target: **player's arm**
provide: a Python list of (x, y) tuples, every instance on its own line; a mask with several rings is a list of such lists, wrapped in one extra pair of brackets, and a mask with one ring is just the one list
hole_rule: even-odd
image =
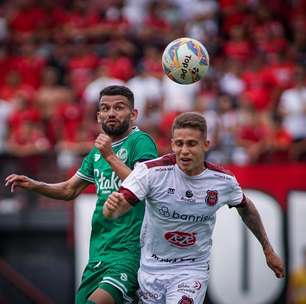
[(76, 175), (67, 180), (63, 182), (57, 183), (47, 183), (33, 179), (23, 175), (12, 174), (5, 178), (5, 186), (11, 186), (11, 192), (14, 192), (15, 188), (18, 187), (35, 192), (40, 194), (54, 199), (63, 200), (71, 200), (77, 197), (77, 196), (91, 183), (87, 181), (80, 178)]
[(107, 218), (115, 219), (127, 212), (133, 207), (128, 201), (125, 197), (123, 193), (117, 192), (113, 192), (108, 198), (104, 204), (103, 209), (103, 215)]
[(96, 139), (95, 142), (95, 146), (100, 152), (104, 158), (109, 164), (112, 168), (112, 169), (121, 180), (123, 180), (130, 174), (132, 170), (119, 159), (113, 151), (112, 148), (112, 143), (111, 138), (107, 135), (103, 133), (100, 133)]
[(252, 201), (248, 198), (246, 198), (244, 203), (242, 207), (238, 207), (237, 210), (243, 221), (247, 227), (251, 230), (254, 235), (258, 240), (262, 246), (264, 254), (266, 258), (267, 265), (274, 271), (276, 277), (280, 278), (284, 277), (284, 266), (282, 261), (279, 256), (275, 253), (273, 248), (269, 241), (264, 227), (259, 214), (257, 210)]
[(119, 189), (119, 192), (113, 192), (108, 198), (104, 204), (103, 209), (103, 213), (106, 218), (116, 218), (120, 216), (129, 211), (132, 207), (138, 203), (146, 197), (150, 190), (149, 171), (145, 164), (141, 163), (143, 164), (138, 164), (128, 177), (124, 181)]
[[(119, 159), (112, 149), (112, 143), (111, 138), (106, 134), (102, 133), (98, 135), (95, 141), (95, 146), (100, 152), (103, 156), (105, 160), (109, 163), (113, 170), (119, 178), (123, 181), (130, 174), (132, 170), (123, 162)], [(133, 161), (133, 166), (136, 163), (141, 162), (152, 159), (157, 157), (157, 149), (155, 144), (151, 139), (144, 137), (138, 137), (135, 141), (133, 147), (134, 152)]]

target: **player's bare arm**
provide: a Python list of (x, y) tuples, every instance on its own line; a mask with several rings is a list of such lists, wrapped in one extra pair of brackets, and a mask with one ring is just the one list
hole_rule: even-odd
[(81, 179), (75, 175), (69, 179), (63, 182), (57, 183), (46, 183), (41, 181), (35, 180), (23, 175), (12, 174), (5, 178), (5, 186), (11, 187), (11, 192), (14, 192), (17, 187), (33, 191), (42, 195), (52, 198), (60, 200), (71, 200), (77, 197), (90, 183), (86, 181)]
[(117, 192), (113, 192), (108, 198), (105, 203), (103, 207), (103, 214), (106, 218), (110, 218), (114, 219), (117, 218), (127, 212), (132, 208), (132, 205), (127, 201), (122, 193)]
[(113, 151), (112, 148), (112, 141), (111, 137), (104, 133), (100, 133), (97, 137), (95, 141), (95, 147), (100, 150), (100, 152), (104, 158), (110, 165), (120, 179), (123, 180), (131, 173), (131, 169), (124, 164), (116, 155)]
[(275, 253), (271, 244), (270, 243), (265, 230), (259, 214), (257, 210), (252, 201), (248, 198), (246, 198), (246, 204), (241, 208), (237, 208), (239, 214), (246, 225), (252, 232), (258, 240), (262, 246), (266, 259), (267, 264), (274, 272), (277, 278), (284, 278), (284, 266), (282, 261), (280, 257)]

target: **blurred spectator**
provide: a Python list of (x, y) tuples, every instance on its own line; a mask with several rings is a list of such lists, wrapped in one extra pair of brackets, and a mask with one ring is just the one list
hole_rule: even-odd
[(249, 40), (245, 33), (245, 29), (239, 25), (240, 26), (235, 26), (230, 29), (229, 32), (229, 40), (225, 41), (224, 46), (224, 54), (226, 57), (230, 59), (239, 61), (243, 63), (247, 62), (253, 55), (253, 49)]
[(36, 0), (23, 0), (21, 1), (17, 1), (10, 12), (8, 18), (8, 22), (11, 38), (16, 42), (22, 42), (28, 39), (35, 38), (37, 32), (42, 28), (44, 28), (45, 20), (47, 20), (47, 16), (42, 8), (36, 5)]
[(167, 113), (168, 112), (178, 111), (180, 112), (191, 111), (194, 109), (196, 96), (200, 91), (200, 83), (198, 82), (188, 85), (183, 85), (176, 83), (168, 78), (166, 75), (162, 79), (162, 87), (164, 99), (163, 104), (163, 111)]
[(74, 39), (72, 48), (71, 57), (68, 62), (67, 66), (68, 70), (69, 83), (72, 88), (75, 92), (78, 97), (81, 97), (85, 88), (89, 83), (91, 81), (93, 72), (97, 67), (99, 63), (99, 59), (97, 55), (92, 51), (92, 45), (88, 44), (84, 38), (79, 37), (78, 39)]
[(290, 134), (283, 128), (282, 123), (282, 119), (278, 115), (274, 115), (270, 122), (270, 129), (268, 135), (268, 139), (266, 142), (266, 146), (262, 148), (262, 153), (259, 155), (258, 160), (259, 163), (279, 163), (288, 162), (290, 159), (290, 150), (292, 146), (292, 138)]
[(265, 124), (262, 120), (260, 115), (256, 112), (251, 104), (246, 104), (241, 108), (239, 110), (239, 123), (236, 140), (237, 140), (237, 148), (235, 149), (233, 157), (235, 162), (239, 164), (254, 163), (258, 162), (260, 157), (266, 150), (269, 132), (269, 126)]
[(191, 16), (188, 18), (185, 29), (186, 33), (186, 36), (194, 38), (204, 43), (205, 44), (209, 45), (211, 40), (217, 35), (218, 31), (218, 17), (217, 19), (218, 11), (218, 5), (217, 1), (213, 0), (209, 0), (205, 1), (194, 0), (192, 5), (191, 3), (189, 7), (191, 11)]
[(17, 55), (13, 56), (11, 63), (11, 69), (19, 72), (21, 76), (22, 83), (30, 86), (36, 89), (40, 86), (40, 82), (43, 69), (46, 64), (46, 59), (36, 53), (36, 46), (33, 40), (27, 40), (19, 44)]
[(227, 63), (226, 69), (223, 76), (221, 77), (220, 82), (220, 87), (221, 91), (231, 96), (236, 97), (240, 96), (244, 91), (245, 89), (245, 84), (241, 77), (242, 66), (241, 65), (238, 61), (232, 61), (230, 59)]
[(33, 175), (37, 174), (40, 167), (40, 161), (42, 161), (41, 155), (42, 157), (50, 148), (50, 144), (47, 138), (43, 132), (40, 123), (34, 121), (30, 119), (25, 119), (21, 125), (17, 128), (11, 129), (8, 138), (6, 142), (6, 151), (17, 158), (19, 165), (23, 171), (29, 173)]
[(160, 79), (164, 76), (163, 69), (162, 70), (161, 60), (162, 54), (160, 50), (156, 47), (148, 45), (144, 47), (144, 56), (142, 62), (144, 66), (144, 67), (151, 75)]
[(59, 84), (59, 78), (58, 71), (52, 67), (48, 66), (44, 68), (42, 75), (41, 84), (40, 88), (39, 88), (36, 93), (35, 103), (40, 112), (43, 119), (48, 119), (54, 115), (59, 104), (67, 100), (72, 93), (70, 88), (60, 85)]
[(249, 101), (250, 101), (257, 111), (267, 111), (271, 107), (273, 91), (276, 85), (276, 81), (274, 76), (266, 71), (265, 66), (264, 56), (258, 55), (249, 60), (247, 64), (247, 68), (242, 74), (242, 79), (245, 83), (245, 90), (243, 95)]
[(167, 39), (171, 31), (171, 26), (169, 22), (164, 18), (163, 13), (163, 8), (162, 1), (154, 0), (148, 3), (147, 11), (147, 15), (145, 16), (143, 26), (138, 29), (138, 33), (141, 40), (145, 43), (149, 44), (153, 44), (159, 46), (169, 39)]
[(11, 101), (17, 92), (23, 92), (29, 96), (29, 98), (32, 98), (34, 93), (34, 89), (30, 86), (23, 83), (22, 82), (21, 76), (19, 72), (15, 70), (9, 70), (5, 75), (4, 83), (0, 88), (0, 98), (9, 102)]
[(136, 68), (137, 73), (134, 77), (129, 80), (127, 84), (130, 89), (134, 92), (135, 102), (135, 107), (138, 111), (137, 123), (143, 127), (144, 129), (148, 130), (155, 125), (158, 125), (161, 118), (160, 116), (161, 110), (162, 100), (161, 81), (150, 73), (149, 72), (144, 64), (140, 63)]
[(124, 82), (128, 81), (133, 75), (134, 77), (134, 66), (131, 58), (130, 58), (123, 53), (120, 49), (114, 48), (111, 45), (109, 48), (109, 53), (108, 57), (104, 58), (100, 61), (100, 64), (105, 65), (107, 66), (108, 72), (110, 77), (122, 80)]
[(34, 123), (39, 123), (41, 120), (41, 116), (37, 108), (33, 105), (33, 101), (32, 101), (27, 93), (23, 91), (17, 91), (11, 101), (13, 108), (8, 119), (9, 133), (10, 134), (13, 132), (17, 132), (19, 128), (21, 128), (25, 121), (30, 121)]
[(236, 147), (236, 139), (238, 127), (239, 120), (235, 106), (235, 102), (230, 96), (226, 95), (222, 95), (218, 97), (217, 103), (218, 131), (216, 134), (215, 145), (214, 149), (209, 151), (208, 158), (215, 162), (220, 163), (231, 163), (232, 161), (234, 151)]
[(13, 104), (0, 99), (0, 155), (2, 155), (5, 151), (5, 144), (8, 132), (8, 118), (10, 115), (13, 109)]
[(281, 96), (278, 109), (279, 113), (283, 119), (283, 126), (292, 137), (294, 142), (292, 149), (292, 158), (297, 161), (306, 151), (306, 86), (306, 81), (305, 70), (303, 67), (299, 67), (295, 70), (293, 79), (295, 84), (292, 88), (284, 91)]

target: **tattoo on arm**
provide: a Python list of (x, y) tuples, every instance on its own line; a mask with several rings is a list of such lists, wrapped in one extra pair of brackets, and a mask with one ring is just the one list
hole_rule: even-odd
[(252, 201), (248, 198), (246, 198), (246, 204), (241, 208), (237, 208), (237, 210), (242, 219), (245, 224), (252, 232), (258, 240), (262, 246), (264, 250), (270, 247), (270, 244), (264, 227), (259, 214), (257, 210)]

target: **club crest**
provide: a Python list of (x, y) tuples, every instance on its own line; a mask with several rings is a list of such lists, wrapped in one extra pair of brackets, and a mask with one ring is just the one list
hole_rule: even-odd
[(205, 193), (207, 193), (205, 201), (206, 201), (207, 205), (212, 206), (216, 205), (216, 204), (218, 200), (218, 191), (214, 190), (207, 190), (207, 192)]

